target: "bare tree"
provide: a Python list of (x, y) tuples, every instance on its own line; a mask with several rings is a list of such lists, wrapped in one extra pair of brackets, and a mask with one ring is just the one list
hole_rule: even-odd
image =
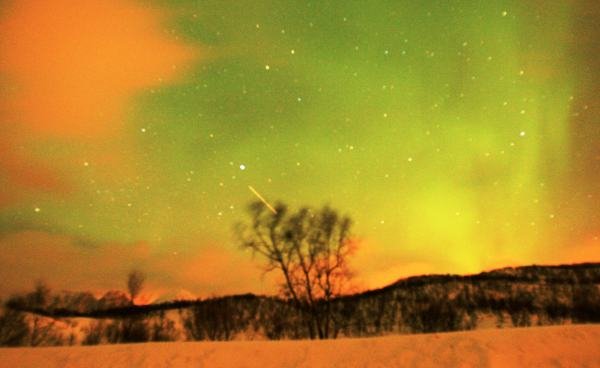
[(351, 222), (349, 217), (340, 215), (334, 210), (326, 206), (317, 210), (303, 208), (295, 212), (290, 212), (285, 205), (279, 203), (273, 208), (266, 207), (263, 202), (254, 202), (249, 206), (250, 222), (237, 225), (236, 231), (242, 248), (251, 250), (265, 259), (265, 272), (279, 270), (283, 277), (282, 292), (288, 298), (305, 314), (309, 334), (311, 338), (327, 338), (333, 336), (331, 303), (334, 298), (342, 293), (352, 276), (348, 263), (348, 258), (353, 252), (355, 247), (350, 234)]
[(127, 287), (130, 297), (131, 304), (134, 305), (135, 303), (135, 299), (140, 293), (143, 287), (146, 278), (145, 274), (138, 270), (133, 270), (128, 274), (127, 283)]

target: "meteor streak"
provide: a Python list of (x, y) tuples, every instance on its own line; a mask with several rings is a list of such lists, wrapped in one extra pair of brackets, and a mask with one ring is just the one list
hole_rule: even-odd
[(249, 185), (248, 187), (252, 193), (256, 195), (261, 202), (263, 202), (268, 209), (275, 214), (277, 214), (277, 211), (260, 195), (253, 187)]

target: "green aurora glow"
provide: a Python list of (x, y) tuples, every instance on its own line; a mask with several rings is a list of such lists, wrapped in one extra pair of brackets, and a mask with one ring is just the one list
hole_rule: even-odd
[[(41, 161), (50, 156), (53, 165), (62, 169), (75, 190), (65, 196), (34, 192), (27, 199), (2, 210), (0, 220), (4, 233), (25, 229), (39, 229), (64, 234), (94, 243), (147, 241), (157, 250), (193, 252), (210, 243), (236, 251), (231, 235), (231, 225), (243, 218), (245, 205), (254, 198), (247, 185), (251, 185), (270, 201), (281, 200), (293, 206), (329, 204), (355, 218), (355, 230), (371, 258), (360, 270), (366, 279), (380, 267), (374, 262), (385, 259), (390, 270), (412, 263), (423, 265), (423, 272), (473, 272), (500, 265), (539, 262), (560, 262), (571, 246), (594, 239), (592, 249), (598, 250), (599, 219), (592, 208), (599, 194), (596, 174), (574, 169), (582, 160), (598, 167), (598, 128), (584, 138), (575, 138), (574, 114), (586, 105), (582, 71), (587, 63), (575, 49), (576, 9), (567, 2), (475, 1), (429, 2), (394, 1), (348, 2), (261, 1), (242, 5), (233, 1), (181, 1), (151, 2), (155, 6), (172, 9), (164, 33), (200, 50), (201, 58), (176, 82), (141, 91), (128, 107), (125, 125), (117, 137), (91, 145), (86, 141), (48, 139), (28, 147)], [(93, 159), (109, 152), (127, 158), (119, 171), (104, 166)], [(400, 276), (392, 272), (376, 281), (390, 281)], [(597, 115), (585, 124), (598, 124)]]

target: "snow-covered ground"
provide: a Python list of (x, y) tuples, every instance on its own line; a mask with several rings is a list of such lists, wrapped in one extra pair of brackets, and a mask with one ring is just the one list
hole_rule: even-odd
[(125, 367), (300, 367), (543, 367), (600, 367), (600, 325), (566, 325), (562, 326), (481, 330), (465, 332), (393, 336), (358, 339), (345, 339), (322, 341), (258, 341), (147, 343), (141, 344), (36, 348), (0, 348), (0, 368), (9, 367), (90, 367), (114, 368)]

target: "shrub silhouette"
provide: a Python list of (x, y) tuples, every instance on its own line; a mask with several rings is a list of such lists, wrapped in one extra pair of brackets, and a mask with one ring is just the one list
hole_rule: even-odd
[(27, 344), (30, 333), (30, 329), (25, 317), (24, 313), (10, 309), (6, 309), (0, 316), (0, 346), (22, 346)]

